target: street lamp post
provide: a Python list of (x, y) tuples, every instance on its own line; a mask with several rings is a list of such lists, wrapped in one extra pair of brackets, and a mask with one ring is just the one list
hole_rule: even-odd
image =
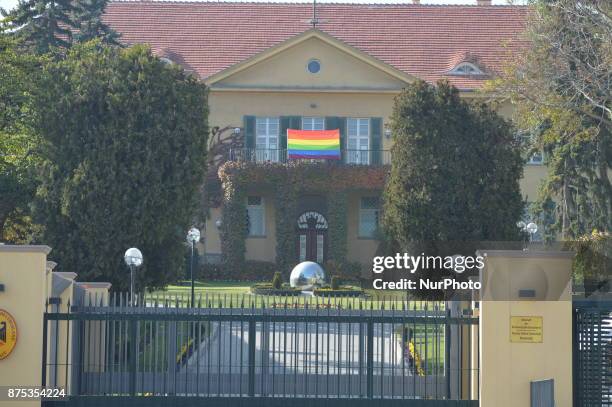
[(195, 252), (195, 244), (200, 241), (201, 236), (200, 232), (197, 228), (193, 227), (188, 231), (187, 238), (187, 242), (191, 244), (191, 258), (190, 265), (191, 287), (191, 307), (194, 307), (195, 303), (194, 275), (193, 273)]
[(130, 306), (134, 306), (134, 275), (135, 269), (141, 266), (143, 262), (143, 256), (140, 250), (136, 248), (129, 248), (124, 255), (124, 260), (126, 264), (130, 269)]
[(523, 250), (526, 251), (528, 250), (528, 245), (532, 240), (534, 235), (538, 230), (538, 226), (533, 222), (526, 223), (523, 221), (518, 221), (517, 226), (522, 232), (526, 233), (528, 237), (524, 240), (524, 245)]

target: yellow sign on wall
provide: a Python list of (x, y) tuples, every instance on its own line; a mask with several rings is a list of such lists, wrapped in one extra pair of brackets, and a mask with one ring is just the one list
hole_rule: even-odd
[(0, 360), (2, 360), (9, 356), (15, 346), (17, 342), (17, 326), (15, 320), (10, 313), (4, 310), (0, 309)]
[(511, 316), (510, 321), (510, 341), (514, 343), (543, 343), (543, 318), (534, 316)]

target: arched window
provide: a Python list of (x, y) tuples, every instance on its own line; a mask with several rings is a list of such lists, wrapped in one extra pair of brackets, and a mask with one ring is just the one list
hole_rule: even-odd
[(483, 75), (484, 73), (475, 65), (471, 63), (467, 62), (462, 62), (452, 69), (450, 73), (456, 75), (461, 75), (465, 76), (474, 75)]

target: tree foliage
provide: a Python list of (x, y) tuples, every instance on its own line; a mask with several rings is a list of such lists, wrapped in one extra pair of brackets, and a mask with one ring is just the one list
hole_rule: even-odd
[(82, 43), (93, 39), (97, 39), (108, 44), (118, 45), (118, 34), (102, 21), (102, 15), (109, 0), (19, 0), (17, 6), (9, 11), (0, 8), (0, 14), (3, 18), (0, 22), (2, 27), (20, 42), (22, 47), (37, 54), (44, 54), (59, 49), (68, 49), (74, 41)]
[(555, 219), (547, 232), (549, 239), (560, 233), (563, 238), (573, 238), (590, 232), (594, 229), (609, 230), (612, 225), (612, 186), (609, 176), (612, 165), (612, 95), (610, 88), (612, 73), (612, 4), (605, 0), (534, 0), (526, 32), (527, 46), (506, 69), (503, 76), (492, 84), (491, 88), (508, 97), (517, 107), (517, 123), (521, 130), (533, 137), (533, 147), (545, 151), (549, 172), (537, 203), (538, 210)]
[(102, 21), (102, 17), (108, 0), (81, 0), (74, 3), (74, 9), (72, 13), (73, 20), (78, 28), (74, 35), (74, 40), (81, 43), (96, 39), (107, 44), (119, 45), (119, 34)]
[(36, 57), (21, 53), (17, 49), (14, 40), (5, 34), (0, 34), (0, 198), (0, 239), (12, 242), (23, 242), (23, 238), (28, 234), (26, 224), (28, 219), (27, 206), (33, 196), (36, 185), (35, 178), (33, 173), (38, 162), (38, 156), (36, 152), (36, 138), (31, 129), (31, 119), (32, 87), (41, 61)]
[(35, 53), (42, 54), (49, 52), (55, 48), (67, 48), (71, 42), (72, 36), (71, 28), (76, 27), (71, 15), (74, 9), (73, 0), (19, 0), (17, 6), (9, 12), (2, 10), (4, 28), (13, 33), (15, 38), (19, 39), (20, 43)]
[[(443, 253), (444, 249), (469, 251), (480, 247), (470, 247), (466, 242), (517, 240), (519, 236), (516, 223), (522, 215), (523, 207), (519, 184), (524, 164), (510, 125), (486, 105), (479, 103), (471, 105), (460, 98), (458, 90), (444, 81), (434, 86), (418, 80), (406, 88), (396, 98), (391, 118), (393, 139), (391, 171), (383, 194), (384, 201), (382, 222), (389, 255), (398, 252), (431, 255), (452, 255), (458, 252)], [(465, 242), (453, 247), (456, 242)]]
[(140, 282), (148, 287), (162, 285), (176, 278), (181, 271), (185, 249), (185, 235), (197, 206), (197, 192), (206, 170), (207, 114), (207, 93), (204, 85), (177, 66), (165, 64), (153, 55), (148, 47), (136, 46), (126, 49), (105, 46), (96, 41), (72, 47), (65, 59), (47, 66), (43, 73), (35, 104), (38, 114), (36, 129), (44, 137), (43, 154), (46, 161), (43, 169), (42, 184), (37, 192), (36, 213), (46, 224), (45, 241), (54, 248), (53, 255), (61, 269), (78, 272), (81, 280), (111, 281), (117, 289), (126, 288), (128, 280), (122, 254), (129, 247), (138, 247), (144, 254), (144, 265), (138, 272)]

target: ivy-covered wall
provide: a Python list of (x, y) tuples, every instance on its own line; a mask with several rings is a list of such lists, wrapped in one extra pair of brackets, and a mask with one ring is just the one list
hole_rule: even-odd
[(245, 241), (247, 236), (246, 201), (248, 189), (255, 190), (264, 187), (273, 189), (275, 197), (274, 203), (276, 216), (276, 261), (279, 271), (288, 272), (295, 264), (295, 251), (297, 204), (300, 194), (314, 193), (327, 195), (328, 205), (328, 248), (327, 259), (340, 263), (347, 262), (347, 222), (348, 190), (382, 190), (389, 167), (382, 167), (351, 165), (338, 165), (334, 163), (306, 162), (280, 163), (227, 162), (219, 168), (219, 174), (223, 187), (221, 242), (223, 264), (233, 270), (244, 265), (246, 248)]
[(327, 197), (328, 201), (328, 223), (329, 227), (328, 232), (328, 253), (327, 258), (339, 264), (347, 262), (347, 244), (348, 198), (346, 190), (341, 191), (329, 192)]

